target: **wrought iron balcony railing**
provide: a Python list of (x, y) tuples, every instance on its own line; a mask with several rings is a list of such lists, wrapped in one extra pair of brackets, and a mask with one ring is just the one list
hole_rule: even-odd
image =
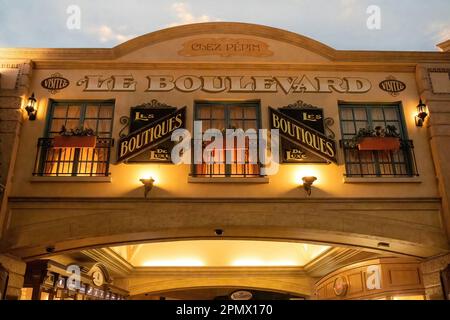
[(35, 162), (35, 167), (33, 175), (38, 176), (109, 176), (110, 150), (113, 144), (113, 139), (107, 138), (97, 138), (95, 148), (54, 148), (54, 139), (50, 138), (40, 138), (37, 145), (38, 149)]
[[(247, 140), (243, 149), (239, 149), (234, 147), (230, 148), (226, 147), (226, 142), (224, 138), (223, 149), (216, 149), (210, 153), (211, 159), (202, 159), (203, 164), (193, 164), (192, 167), (191, 176), (196, 177), (244, 177), (248, 178), (255, 177), (261, 177), (261, 163), (252, 158), (250, 151), (250, 142)], [(202, 156), (207, 144), (203, 143)], [(227, 157), (230, 160), (227, 164)]]
[(341, 146), (344, 150), (346, 170), (346, 177), (408, 177), (419, 176), (416, 161), (413, 142), (410, 140), (401, 140), (400, 149), (395, 151), (362, 151), (358, 149), (353, 140), (341, 140), (340, 142)]

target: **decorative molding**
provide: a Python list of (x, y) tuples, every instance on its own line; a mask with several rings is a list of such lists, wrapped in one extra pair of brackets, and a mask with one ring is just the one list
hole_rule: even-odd
[(322, 64), (316, 63), (267, 63), (249, 62), (247, 63), (233, 62), (151, 62), (153, 63), (102, 61), (97, 62), (91, 61), (75, 61), (71, 60), (61, 61), (49, 61), (39, 60), (35, 62), (36, 69), (41, 69), (48, 70), (55, 69), (60, 70), (83, 69), (87, 70), (91, 69), (98, 70), (180, 70), (184, 69), (207, 70), (216, 70), (220, 69), (229, 70), (260, 70), (277, 71), (281, 70), (286, 71), (311, 71), (374, 72), (386, 72), (415, 73), (417, 63), (376, 63), (372, 64), (362, 63), (326, 63)]
[(335, 139), (336, 136), (334, 132), (331, 128), (334, 124), (335, 122), (333, 118), (329, 117), (327, 118), (325, 118), (324, 121), (325, 134), (331, 139)]
[(133, 266), (110, 248), (103, 248), (99, 249), (94, 249), (82, 250), (81, 253), (86, 256), (104, 265), (108, 271), (113, 273), (118, 274), (122, 276), (126, 276), (130, 274), (133, 270)]
[(259, 267), (135, 267), (130, 275), (135, 277), (144, 276), (179, 276), (184, 274), (188, 275), (194, 273), (203, 276), (214, 275), (215, 277), (232, 275), (245, 276), (262, 276), (289, 275), (297, 277), (300, 276), (306, 277), (308, 276), (303, 267), (263, 267), (257, 266)]
[(269, 177), (258, 177), (244, 178), (234, 177), (236, 178), (230, 177), (201, 177), (203, 176), (195, 177), (189, 176), (188, 179), (188, 183), (228, 183), (251, 184), (265, 184), (269, 183)]
[(353, 263), (370, 259), (376, 258), (381, 256), (381, 254), (373, 252), (368, 251), (364, 251), (356, 249), (337, 247), (333, 247), (325, 252), (321, 255), (315, 259), (304, 266), (305, 272), (312, 277), (322, 277), (331, 272), (337, 269), (347, 265)]
[(155, 99), (154, 99), (150, 102), (144, 103), (140, 105), (133, 107), (136, 108), (154, 109), (167, 108), (172, 108), (177, 109), (173, 107), (166, 104), (162, 103)]
[(298, 101), (292, 104), (290, 104), (279, 109), (318, 109), (318, 107), (304, 102), (302, 100), (298, 100)]
[(423, 180), (418, 177), (414, 176), (414, 177), (399, 178), (379, 177), (381, 178), (360, 177), (344, 177), (344, 183), (364, 183), (368, 184), (379, 183), (421, 183), (422, 181)]
[(360, 203), (364, 202), (369, 203), (386, 203), (390, 204), (409, 203), (431, 203), (440, 205), (442, 199), (433, 197), (423, 198), (379, 198), (375, 197), (371, 198), (355, 198), (353, 197), (343, 198), (257, 198), (259, 197), (249, 198), (242, 197), (236, 198), (231, 198), (227, 197), (221, 198), (185, 198), (175, 197), (171, 198), (163, 197), (155, 197), (144, 199), (140, 197), (68, 197), (8, 197), (9, 203), (14, 203), (15, 206), (22, 203), (59, 203), (63, 202), (74, 203), (78, 203), (82, 202), (87, 203), (135, 203), (139, 202), (146, 203), (181, 203), (179, 202), (193, 203), (279, 203)]
[(119, 123), (123, 125), (123, 126), (121, 130), (119, 132), (119, 136), (120, 138), (125, 137), (130, 133), (124, 133), (124, 130), (130, 126), (130, 117), (126, 116), (122, 116), (119, 121), (121, 122)]
[(35, 183), (111, 183), (112, 181), (111, 176), (84, 176), (34, 176), (30, 178), (30, 182)]
[(21, 66), (21, 64), (17, 63), (1, 63), (0, 66), (1, 69), (19, 69)]
[(447, 92), (435, 92), (434, 85), (433, 87), (433, 82), (430, 75), (432, 73), (447, 73), (450, 81), (450, 68), (428, 68), (427, 71), (427, 78), (429, 86), (433, 95), (449, 95), (449, 93)]

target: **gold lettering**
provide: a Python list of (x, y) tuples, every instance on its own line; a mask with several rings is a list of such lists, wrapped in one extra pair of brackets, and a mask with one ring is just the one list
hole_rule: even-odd
[(254, 91), (254, 83), (250, 82), (247, 82), (244, 86), (242, 83), (245, 77), (239, 76), (229, 76), (228, 78), (230, 81), (230, 92), (250, 92)]
[(134, 151), (136, 147), (136, 137), (131, 137), (129, 140), (129, 144), (128, 148), (129, 152), (130, 153)]
[(294, 92), (306, 92), (304, 93), (313, 92), (317, 92), (317, 90), (309, 78), (306, 75), (302, 77), (302, 78), (298, 83), (294, 85), (295, 89)]
[(175, 85), (178, 90), (185, 92), (191, 92), (200, 89), (202, 86), (202, 82), (199, 77), (193, 76), (181, 76), (175, 81)]
[(147, 76), (149, 83), (148, 87), (146, 91), (170, 91), (174, 89), (175, 85), (173, 81), (173, 77), (169, 76)]
[(343, 79), (335, 77), (317, 77), (316, 79), (318, 80), (319, 84), (319, 92), (331, 93), (332, 92), (331, 88), (338, 92), (340, 93), (344, 93), (347, 91), (346, 84), (343, 80)]
[(122, 141), (120, 148), (120, 157), (123, 157), (127, 152), (128, 154), (128, 141)]
[(204, 77), (203, 78), (203, 90), (207, 92), (221, 92), (225, 90), (226, 90), (226, 80), (225, 82), (226, 77), (220, 77), (206, 76)]
[(112, 91), (135, 91), (136, 89), (136, 81), (134, 81), (134, 79), (132, 75), (128, 75), (122, 76), (118, 75), (120, 76), (114, 76), (112, 77), (113, 81), (113, 86)]
[(254, 80), (255, 86), (255, 91), (260, 92), (277, 92), (277, 83), (272, 77), (256, 76), (255, 76), (251, 78)]
[(330, 157), (334, 157), (335, 156), (335, 152), (333, 146), (331, 142), (327, 142), (326, 144), (327, 150), (328, 148), (329, 153), (328, 153)]
[(275, 79), (278, 83), (284, 92), (287, 94), (290, 92), (294, 84), (294, 83), (297, 79), (297, 77), (294, 78), (290, 77), (275, 77)]

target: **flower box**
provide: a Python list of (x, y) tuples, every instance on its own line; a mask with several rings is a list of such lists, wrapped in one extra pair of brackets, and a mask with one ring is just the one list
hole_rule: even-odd
[(96, 144), (96, 136), (57, 136), (54, 138), (54, 142), (53, 147), (56, 148), (95, 148)]
[(400, 149), (400, 139), (396, 137), (363, 137), (365, 138), (360, 138), (357, 145), (359, 150), (364, 151), (396, 151)]

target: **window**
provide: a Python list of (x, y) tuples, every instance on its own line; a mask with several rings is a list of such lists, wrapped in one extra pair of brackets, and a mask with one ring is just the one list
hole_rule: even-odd
[[(53, 102), (50, 107), (47, 130), (45, 138), (39, 139), (35, 175), (48, 176), (105, 176), (109, 175), (109, 163), (114, 107), (113, 102)], [(54, 148), (53, 143), (54, 137), (58, 136), (63, 126), (68, 130), (82, 127), (85, 129), (92, 129), (97, 137), (95, 148), (75, 148), (71, 147), (63, 148)]]
[[(346, 169), (346, 176), (353, 177), (357, 176), (364, 177), (396, 177), (417, 175), (412, 141), (407, 140), (406, 132), (399, 104), (385, 104), (381, 105), (363, 104), (340, 104), (339, 109), (342, 137), (343, 137), (342, 144), (344, 148), (344, 152)], [(361, 151), (355, 146), (350, 143), (361, 128), (374, 128), (379, 127), (385, 128), (388, 126), (395, 126), (400, 135), (401, 143), (400, 151)]]
[[(245, 131), (249, 129), (255, 129), (256, 131), (260, 128), (259, 107), (259, 102), (197, 102), (195, 106), (195, 121), (202, 121), (202, 133), (209, 129), (217, 129), (224, 133), (226, 129), (243, 129)], [(238, 163), (238, 154), (239, 150), (234, 146), (227, 148), (225, 138), (223, 142), (224, 149), (220, 150), (214, 150), (213, 154), (215, 162), (220, 163), (208, 164), (206, 163), (193, 165), (193, 176), (226, 177), (252, 177), (260, 175), (260, 165), (250, 160), (249, 146), (251, 142), (246, 136), (244, 155), (244, 163)], [(224, 163), (228, 152), (231, 163)], [(203, 143), (203, 148), (207, 147), (207, 143)]]

